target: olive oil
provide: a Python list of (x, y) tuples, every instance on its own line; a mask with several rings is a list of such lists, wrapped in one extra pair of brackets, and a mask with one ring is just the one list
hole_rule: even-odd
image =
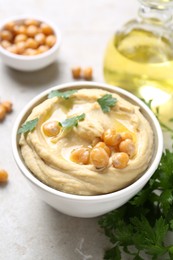
[(162, 36), (159, 37), (152, 32), (142, 29), (134, 29), (127, 33), (117, 33), (109, 43), (106, 52), (104, 62), (104, 74), (106, 82), (110, 84), (122, 87), (147, 101), (152, 100), (153, 107), (160, 107), (160, 113), (164, 120), (167, 120), (171, 117), (173, 117), (173, 46), (171, 40)]

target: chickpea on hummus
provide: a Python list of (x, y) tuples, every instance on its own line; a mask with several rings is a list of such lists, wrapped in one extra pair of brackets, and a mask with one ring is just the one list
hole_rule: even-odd
[(25, 129), (32, 126), (28, 132), (21, 131), (20, 143), (21, 152), (26, 165), (37, 178), (47, 185), (60, 191), (72, 194), (83, 195), (94, 195), (110, 193), (121, 189), (129, 185), (139, 178), (147, 168), (150, 162), (153, 152), (153, 147), (154, 139), (152, 130), (148, 122), (142, 114), (139, 107), (130, 103), (118, 95), (101, 89), (80, 89), (63, 92), (59, 91), (53, 91), (47, 99), (33, 109), (26, 121)]

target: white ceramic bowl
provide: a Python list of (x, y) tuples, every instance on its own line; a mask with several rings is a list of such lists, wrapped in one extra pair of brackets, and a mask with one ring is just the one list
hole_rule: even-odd
[[(13, 129), (12, 140), (12, 144), (13, 154), (16, 162), (19, 168), (24, 176), (32, 187), (43, 200), (53, 207), (59, 211), (68, 215), (79, 217), (86, 217), (84, 218), (95, 217), (101, 215), (119, 207), (125, 203), (141, 190), (145, 184), (146, 184), (157, 168), (161, 158), (163, 147), (163, 142), (162, 131), (158, 122), (156, 118), (149, 108), (140, 100), (136, 97), (130, 93), (120, 88), (101, 83), (91, 82), (81, 82), (77, 83), (71, 83), (63, 84), (47, 90), (42, 93), (33, 99), (23, 110), (18, 117), (16, 121)], [(50, 187), (44, 184), (35, 177), (25, 165), (20, 153), (20, 149), (18, 145), (18, 137), (17, 132), (21, 125), (26, 119), (30, 113), (33, 107), (34, 107), (45, 99), (50, 91), (55, 89), (64, 90), (78, 88), (94, 88), (98, 88), (105, 89), (117, 93), (136, 105), (140, 106), (141, 110), (144, 115), (148, 120), (153, 130), (154, 134), (154, 150), (152, 159), (150, 164), (148, 168), (144, 174), (135, 182), (129, 186), (123, 189), (109, 194), (92, 196), (88, 196), (74, 195), (61, 192)]]
[(30, 15), (32, 16), (20, 16), (10, 17), (2, 22), (0, 24), (0, 30), (9, 22), (14, 21), (18, 22), (22, 21), (26, 19), (32, 19), (47, 23), (47, 24), (51, 26), (57, 39), (57, 40), (53, 47), (51, 48), (47, 51), (43, 53), (36, 55), (30, 56), (14, 54), (4, 48), (0, 45), (0, 56), (3, 62), (8, 66), (15, 69), (23, 71), (33, 71), (41, 69), (49, 65), (54, 62), (57, 58), (57, 56), (61, 42), (61, 33), (58, 27), (51, 21), (42, 17), (34, 16)]

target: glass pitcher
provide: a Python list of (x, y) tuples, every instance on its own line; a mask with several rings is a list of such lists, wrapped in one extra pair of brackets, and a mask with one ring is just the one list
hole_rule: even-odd
[(138, 0), (140, 5), (137, 19), (132, 20), (126, 23), (112, 38), (107, 47), (104, 59), (104, 76), (107, 83), (121, 87), (148, 101), (152, 99), (152, 105), (153, 109), (159, 106), (160, 118), (164, 121), (168, 121), (173, 115), (173, 32), (172, 27), (173, 0)]

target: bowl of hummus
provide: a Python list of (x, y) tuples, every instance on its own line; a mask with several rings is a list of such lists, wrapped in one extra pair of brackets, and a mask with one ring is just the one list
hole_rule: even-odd
[(163, 147), (163, 140), (161, 128), (155, 116), (149, 108), (140, 100), (135, 96), (128, 92), (120, 88), (102, 83), (90, 82), (74, 82), (56, 86), (45, 91), (36, 97), (25, 107), (16, 120), (13, 130), (12, 145), (14, 158), (19, 168), (30, 184), (43, 200), (61, 212), (72, 216), (81, 217), (95, 217), (101, 215), (119, 207), (125, 203), (141, 190), (150, 178), (158, 166), (161, 158)]

